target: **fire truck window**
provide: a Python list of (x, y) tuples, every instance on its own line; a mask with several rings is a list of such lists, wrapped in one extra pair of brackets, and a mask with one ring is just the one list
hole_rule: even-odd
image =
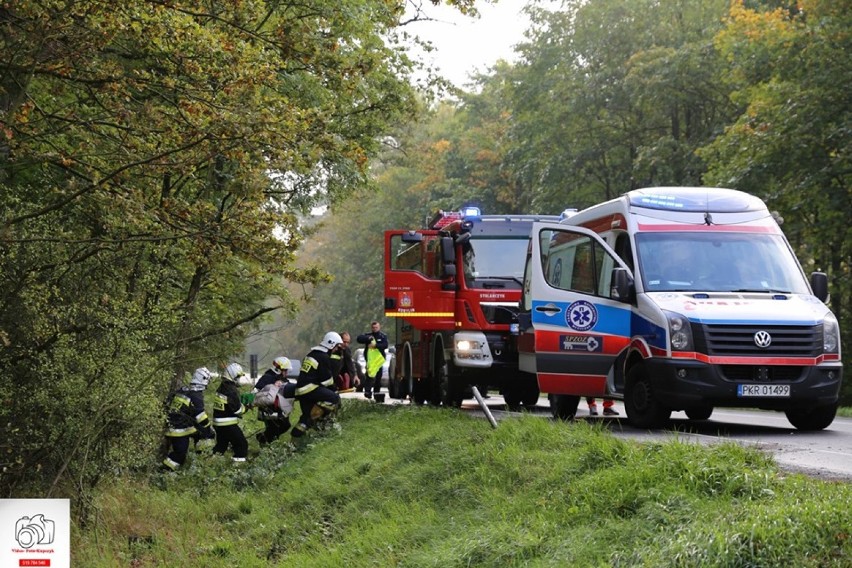
[(462, 264), (466, 286), (470, 287), (474, 286), (475, 277), (477, 273), (475, 265), (475, 255), (472, 247), (468, 241), (463, 250)]
[(424, 273), (424, 255), (423, 251), (425, 250), (424, 242), (407, 243), (402, 241), (400, 237), (394, 236), (392, 240), (392, 250), (394, 253), (390, 263), (393, 270), (411, 270)]
[(430, 278), (437, 279), (441, 277), (442, 271), (441, 261), (440, 240), (438, 237), (428, 237), (426, 243), (426, 253), (424, 261), (424, 274)]

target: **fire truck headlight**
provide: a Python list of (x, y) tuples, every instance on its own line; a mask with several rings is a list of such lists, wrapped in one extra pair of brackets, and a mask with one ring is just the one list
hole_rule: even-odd
[(456, 365), (463, 367), (473, 367), (484, 368), (490, 366), (492, 359), (490, 348), (487, 339), (483, 333), (470, 331), (461, 331), (456, 334), (453, 339), (453, 360)]

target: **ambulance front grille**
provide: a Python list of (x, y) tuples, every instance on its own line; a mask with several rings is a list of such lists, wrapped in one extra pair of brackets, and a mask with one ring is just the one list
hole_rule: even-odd
[[(823, 325), (801, 326), (767, 325), (763, 326), (747, 325), (705, 324), (702, 329), (708, 355), (769, 357), (815, 357), (823, 354)], [(762, 347), (757, 344), (756, 337), (761, 332), (767, 332), (772, 342), (766, 347)]]

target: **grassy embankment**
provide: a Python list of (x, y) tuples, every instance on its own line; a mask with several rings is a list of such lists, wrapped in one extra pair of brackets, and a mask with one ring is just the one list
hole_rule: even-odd
[[(727, 443), (710, 448), (683, 442), (641, 444), (616, 438), (592, 423), (565, 424), (530, 416), (502, 421), (495, 431), (483, 420), (448, 410), (371, 404), (347, 399), (339, 419), (340, 427), (312, 433), (308, 445), (293, 452), (283, 440), (259, 452), (253, 439), (250, 461), (237, 467), (228, 457), (198, 456), (181, 472), (107, 486), (95, 501), (96, 514), (85, 528), (75, 527), (72, 540), (73, 566), (228, 566), (354, 566), (452, 567), (457, 566), (731, 566), (767, 567), (852, 566), (852, 483), (822, 481), (778, 471), (768, 455)], [(245, 429), (255, 431), (257, 422), (249, 418)]]

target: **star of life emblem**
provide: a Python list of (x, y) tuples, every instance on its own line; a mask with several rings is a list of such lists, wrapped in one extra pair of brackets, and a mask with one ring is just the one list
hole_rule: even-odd
[(597, 322), (598, 318), (598, 314), (594, 305), (589, 302), (583, 300), (579, 300), (572, 303), (568, 308), (566, 312), (566, 322), (569, 327), (578, 331), (586, 331), (593, 328)]

